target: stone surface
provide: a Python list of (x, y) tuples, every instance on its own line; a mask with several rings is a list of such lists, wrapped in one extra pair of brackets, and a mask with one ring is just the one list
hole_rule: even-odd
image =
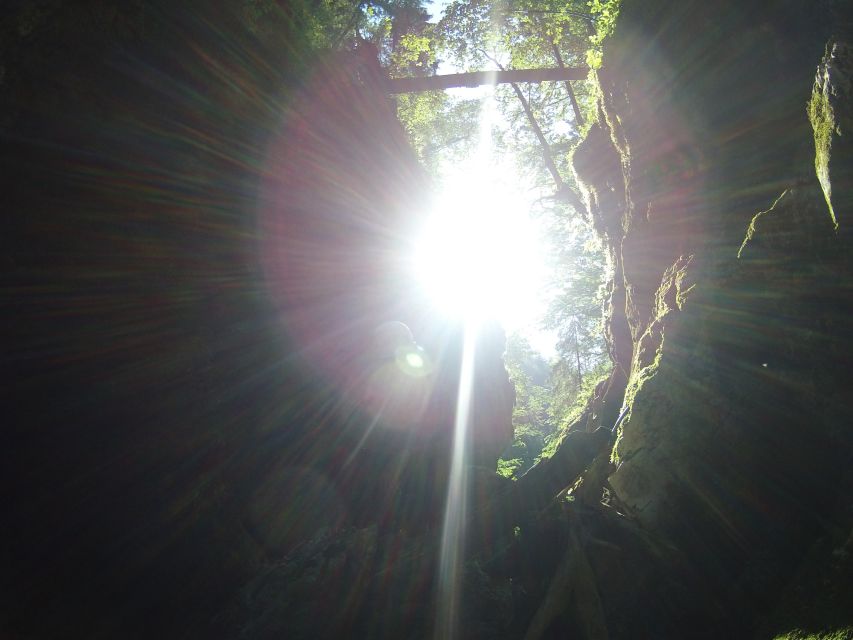
[[(686, 560), (727, 608), (732, 621), (761, 617), (813, 538), (830, 522), (847, 518), (836, 502), (850, 478), (844, 470), (851, 451), (851, 437), (836, 421), (851, 421), (846, 364), (850, 347), (850, 240), (843, 224), (836, 233), (819, 185), (822, 153), (818, 121), (818, 177), (810, 170), (815, 154), (805, 106), (821, 43), (820, 15), (806, 19), (807, 3), (782, 3), (760, 20), (734, 3), (716, 3), (713, 21), (727, 26), (715, 36), (700, 30), (711, 9), (693, 3), (658, 14), (652, 5), (626, 2), (600, 76), (602, 87), (601, 116), (575, 161), (578, 178), (587, 183), (591, 212), (600, 208), (600, 192), (622, 191), (610, 197), (608, 216), (622, 225), (599, 223), (616, 269), (607, 320), (614, 361), (629, 371), (624, 403), (628, 412), (614, 448), (608, 482), (611, 502), (686, 554)], [(831, 57), (818, 69), (815, 99), (826, 118), (845, 111), (844, 46), (830, 44)], [(590, 170), (591, 158), (621, 157), (621, 173)], [(851, 173), (828, 162), (820, 181), (831, 175), (843, 186)], [(799, 20), (797, 48), (779, 49), (791, 26), (790, 20)], [(843, 133), (829, 125), (838, 148), (838, 166), (845, 167)], [(702, 59), (694, 58), (688, 40), (702, 37)], [(748, 76), (726, 61), (752, 60)], [(735, 46), (722, 33), (744, 33)], [(797, 50), (811, 53), (811, 61), (796, 58)], [(630, 337), (617, 339), (627, 321)]]

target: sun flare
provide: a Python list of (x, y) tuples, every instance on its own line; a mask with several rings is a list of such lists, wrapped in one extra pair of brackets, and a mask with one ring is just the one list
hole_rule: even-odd
[[(450, 316), (474, 320), (497, 319), (510, 331), (533, 324), (542, 315), (545, 283), (545, 269), (543, 240), (535, 222), (529, 215), (530, 204), (513, 177), (513, 170), (492, 153), (488, 130), (481, 133), (481, 142), (473, 157), (447, 177), (421, 235), (415, 257), (417, 277), (437, 307)], [(488, 124), (487, 112), (483, 119)]]
[(455, 637), (458, 614), (466, 519), (467, 473), (466, 435), (468, 431), (476, 365), (475, 348), (478, 325), (485, 320), (498, 320), (508, 332), (532, 327), (543, 314), (546, 277), (543, 237), (538, 233), (513, 168), (494, 153), (491, 133), (496, 123), (496, 111), (493, 98), (487, 95), (480, 116), (479, 142), (471, 158), (446, 178), (423, 229), (413, 257), (418, 279), (436, 305), (447, 315), (464, 321), (465, 332), (448, 488), (441, 543), (437, 621), (437, 637)]

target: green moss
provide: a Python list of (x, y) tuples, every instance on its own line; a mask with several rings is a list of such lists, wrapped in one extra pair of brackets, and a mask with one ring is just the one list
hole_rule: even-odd
[(521, 458), (517, 458), (506, 460), (502, 458), (498, 460), (496, 472), (498, 475), (515, 480), (515, 472), (523, 465), (523, 461)]
[(588, 66), (593, 70), (601, 67), (602, 61), (602, 52), (601, 47), (604, 40), (613, 34), (620, 7), (621, 0), (589, 0), (590, 14), (596, 16), (595, 33), (589, 37), (593, 46), (586, 53)]
[(612, 371), (608, 368), (597, 375), (591, 373), (584, 378), (582, 387), (573, 406), (568, 415), (562, 422), (558, 430), (546, 439), (546, 443), (535, 462), (552, 457), (575, 422), (583, 417), (585, 412), (591, 405), (596, 388), (599, 384), (610, 377)]
[(832, 203), (832, 190), (829, 169), (832, 141), (832, 136), (839, 133), (834, 112), (827, 93), (822, 89), (820, 75), (815, 84), (807, 109), (808, 116), (814, 132), (815, 148), (815, 170), (823, 191), (832, 221), (837, 229), (838, 225)]
[[(747, 229), (746, 234), (737, 254), (737, 258), (740, 259), (743, 252), (747, 245), (754, 237), (757, 230), (757, 222), (762, 216), (773, 211), (777, 205), (790, 191), (790, 189), (785, 189), (776, 199), (771, 206), (771, 207), (766, 210), (758, 212), (752, 219)], [(830, 211), (832, 214), (832, 208), (830, 204)]]
[(655, 317), (636, 345), (631, 368), (631, 373), (625, 393), (623, 407), (628, 407), (628, 412), (620, 424), (615, 443), (611, 453), (611, 462), (619, 463), (619, 445), (626, 425), (631, 421), (635, 399), (645, 384), (655, 377), (662, 361), (665, 339), (665, 330), (667, 318), (671, 313), (682, 310), (690, 294), (697, 285), (688, 283), (691, 273), (689, 269), (693, 261), (693, 256), (680, 256), (664, 273), (660, 285), (655, 295)]
[(853, 627), (846, 628), (823, 632), (811, 633), (796, 629), (780, 635), (775, 636), (773, 640), (853, 640)]
[(619, 446), (624, 430), (626, 424), (630, 422), (632, 415), (634, 402), (637, 395), (646, 383), (654, 377), (659, 369), (663, 353), (664, 341), (663, 329), (661, 328), (660, 342), (656, 350), (655, 355), (651, 363), (639, 369), (632, 377), (627, 387), (623, 406), (629, 407), (627, 414), (620, 424), (617, 434), (616, 440), (611, 451), (611, 461), (614, 465), (619, 463), (619, 456), (618, 452)]

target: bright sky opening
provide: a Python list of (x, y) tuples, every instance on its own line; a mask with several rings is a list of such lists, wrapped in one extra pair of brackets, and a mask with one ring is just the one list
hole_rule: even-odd
[(482, 108), (478, 146), (470, 158), (446, 175), (417, 247), (415, 261), (418, 278), (436, 305), (448, 316), (476, 322), (491, 319), (500, 321), (508, 333), (517, 332), (528, 338), (533, 346), (548, 356), (554, 353), (555, 336), (538, 328), (548, 303), (546, 297), (548, 274), (545, 258), (547, 251), (543, 231), (530, 214), (531, 196), (523, 189), (514, 166), (493, 151), (491, 132), (498, 117), (493, 98), (487, 97)]
[(450, 4), (450, 0), (431, 0), (425, 4), (427, 11), (431, 16), (429, 22), (433, 23), (438, 22), (445, 7)]

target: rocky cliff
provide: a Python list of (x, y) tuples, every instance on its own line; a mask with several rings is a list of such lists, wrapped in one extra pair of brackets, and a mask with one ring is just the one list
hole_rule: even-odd
[[(801, 625), (815, 630), (849, 625), (850, 595), (850, 392), (847, 371), (850, 349), (850, 237), (834, 203), (848, 198), (851, 170), (843, 121), (849, 114), (849, 14), (838, 5), (789, 2), (763, 3), (760, 9), (737, 3), (642, 3), (626, 1), (599, 71), (599, 119), (574, 155), (574, 166), (614, 269), (605, 321), (615, 369), (594, 425), (609, 429), (624, 410), (615, 443), (588, 468), (586, 485), (614, 509), (664, 549), (651, 562), (659, 575), (638, 589), (629, 572), (615, 577), (610, 563), (633, 554), (624, 548), (592, 551), (591, 581), (602, 603), (585, 637), (765, 637)], [(626, 597), (651, 615), (646, 628), (635, 619), (619, 627)], [(826, 588), (803, 582), (804, 565)], [(774, 610), (782, 599), (800, 612)], [(555, 610), (550, 629), (561, 628)]]

